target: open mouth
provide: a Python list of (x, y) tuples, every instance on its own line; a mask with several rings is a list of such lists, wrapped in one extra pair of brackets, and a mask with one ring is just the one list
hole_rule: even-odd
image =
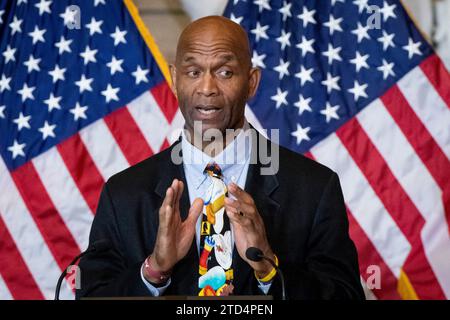
[(212, 115), (220, 111), (222, 109), (214, 106), (197, 106), (196, 109), (200, 114), (207, 115)]

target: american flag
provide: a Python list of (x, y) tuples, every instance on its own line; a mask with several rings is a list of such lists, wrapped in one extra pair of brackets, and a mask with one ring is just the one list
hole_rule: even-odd
[(340, 175), (350, 223), (350, 234), (358, 249), (362, 281), (369, 287), (368, 296), (381, 299), (450, 299), (450, 88), (450, 75), (397, 0), (230, 0), (224, 14), (247, 29), (252, 47), (252, 64), (262, 69), (262, 80), (257, 96), (250, 102), (247, 115), (253, 123), (264, 129), (279, 129), (280, 143), (293, 150), (305, 154), (330, 167)]
[[(165, 79), (167, 68), (150, 35), (142, 23), (132, 2), (111, 0), (15, 0), (0, 1), (0, 246), (0, 299), (53, 299), (55, 285), (60, 273), (75, 256), (87, 248), (90, 229), (102, 185), (111, 175), (152, 155), (170, 144), (170, 132), (182, 126), (183, 120), (174, 97)], [(63, 285), (62, 298), (70, 299), (75, 296), (68, 285)]]

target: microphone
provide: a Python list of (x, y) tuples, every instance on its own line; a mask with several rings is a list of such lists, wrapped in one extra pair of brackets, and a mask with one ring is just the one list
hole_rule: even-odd
[(64, 279), (67, 274), (67, 270), (69, 266), (74, 265), (77, 260), (86, 255), (94, 252), (99, 253), (105, 252), (109, 250), (112, 246), (109, 240), (104, 239), (100, 239), (91, 244), (86, 250), (74, 258), (73, 260), (68, 266), (62, 273), (59, 278), (56, 287), (54, 300), (59, 300), (60, 291), (63, 279)]
[(246, 255), (247, 259), (252, 260), (250, 261), (258, 262), (264, 259), (265, 260), (269, 261), (269, 262), (276, 270), (281, 280), (282, 300), (286, 300), (285, 285), (284, 277), (282, 272), (280, 268), (277, 266), (273, 260), (265, 256), (262, 251), (258, 248), (254, 247), (249, 247), (246, 251)]

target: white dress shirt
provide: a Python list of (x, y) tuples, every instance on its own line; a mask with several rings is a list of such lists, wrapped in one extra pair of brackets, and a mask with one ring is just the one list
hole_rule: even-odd
[[(182, 147), (183, 167), (185, 174), (187, 184), (187, 188), (191, 205), (196, 198), (201, 198), (205, 201), (204, 197), (211, 182), (210, 177), (203, 172), (207, 164), (214, 162), (218, 164), (222, 170), (223, 180), (226, 185), (232, 182), (236, 183), (240, 188), (244, 189), (246, 181), (251, 155), (252, 143), (248, 123), (245, 122), (243, 129), (236, 137), (221, 153), (214, 157), (209, 156), (191, 144), (187, 139), (183, 130), (182, 135)], [(171, 284), (170, 278), (165, 286), (156, 288), (144, 278), (141, 268), (141, 278), (153, 296), (158, 296), (164, 293), (165, 289)], [(196, 230), (196, 243), (198, 252), (200, 257), (200, 230), (202, 218), (201, 214), (197, 221)], [(258, 286), (265, 295), (269, 290), (272, 283), (264, 284), (260, 282)], [(231, 238), (234, 247), (234, 234), (232, 225), (230, 225), (231, 229)]]

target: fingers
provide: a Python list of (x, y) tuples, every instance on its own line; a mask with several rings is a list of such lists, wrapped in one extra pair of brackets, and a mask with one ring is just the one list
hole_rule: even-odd
[(227, 187), (229, 192), (238, 200), (245, 203), (252, 204), (253, 204), (253, 199), (248, 193), (241, 189), (238, 185), (234, 183), (230, 183)]
[(175, 212), (179, 212), (180, 204), (181, 197), (184, 189), (184, 183), (181, 181), (176, 181), (178, 182), (177, 187), (178, 185), (178, 191), (177, 196), (175, 202)]
[(167, 189), (166, 194), (160, 209), (160, 223), (164, 225), (170, 223), (172, 217), (172, 213), (179, 211), (179, 203), (184, 187), (183, 183), (175, 178), (170, 187)]
[(239, 200), (234, 200), (230, 198), (226, 197), (228, 198), (225, 198), (225, 207), (227, 211), (229, 211), (233, 212), (242, 216), (251, 217), (255, 216), (257, 212), (256, 208), (253, 202), (253, 200), (251, 200), (252, 202), (250, 203)]
[(187, 220), (189, 224), (193, 224), (195, 225), (199, 216), (202, 214), (204, 202), (203, 201), (201, 198), (196, 198), (192, 204), (191, 208), (190, 208)]

